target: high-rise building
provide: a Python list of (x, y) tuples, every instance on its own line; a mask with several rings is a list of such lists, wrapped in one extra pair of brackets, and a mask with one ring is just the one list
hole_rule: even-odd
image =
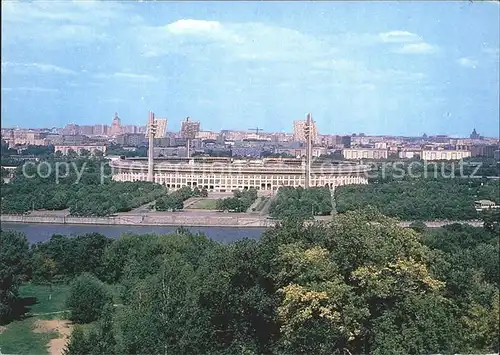
[(131, 134), (138, 133), (138, 127), (134, 125), (127, 125), (122, 127), (122, 134)]
[[(304, 129), (306, 125), (306, 120), (295, 120), (293, 123), (293, 137), (294, 141), (301, 142), (306, 142), (305, 129)], [(312, 143), (314, 144), (318, 144), (318, 133), (315, 121), (313, 119), (311, 125)]]
[(133, 147), (131, 146), (137, 147), (142, 145), (146, 143), (146, 138), (144, 134), (140, 133), (126, 133), (117, 137), (116, 142), (121, 145), (126, 146)]
[(70, 123), (65, 126), (62, 133), (64, 134), (62, 135), (76, 135), (80, 134), (80, 129), (79, 125), (72, 123)]
[(87, 135), (93, 135), (93, 130), (94, 126), (86, 125), (82, 126), (80, 126), (80, 134)]
[(480, 134), (478, 134), (475, 128), (474, 128), (470, 136), (470, 139), (480, 139)]
[(115, 113), (115, 115), (113, 119), (110, 131), (110, 135), (113, 136), (117, 136), (121, 134), (122, 132), (121, 119), (119, 118), (117, 113)]
[(93, 128), (93, 134), (96, 135), (106, 135), (108, 134), (109, 126), (102, 124), (95, 124)]
[(186, 155), (189, 159), (190, 155), (190, 150), (192, 141), (196, 136), (200, 130), (200, 122), (198, 121), (194, 121), (190, 120), (190, 117), (187, 117), (181, 124), (181, 131), (180, 131), (182, 139), (186, 139), (186, 143), (187, 153)]

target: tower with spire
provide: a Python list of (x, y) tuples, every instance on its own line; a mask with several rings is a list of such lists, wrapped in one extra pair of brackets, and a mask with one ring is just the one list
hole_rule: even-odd
[(474, 128), (470, 136), (470, 139), (479, 139), (480, 137), (480, 136), (477, 132), (475, 128)]
[(116, 136), (121, 134), (122, 132), (121, 120), (118, 115), (117, 112), (115, 112), (111, 127), (110, 132), (112, 136)]

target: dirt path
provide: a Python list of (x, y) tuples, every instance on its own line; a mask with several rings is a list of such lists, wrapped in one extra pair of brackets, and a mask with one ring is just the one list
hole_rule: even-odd
[(46, 333), (57, 332), (60, 334), (60, 338), (51, 339), (48, 345), (49, 351), (51, 355), (61, 355), (68, 340), (72, 329), (72, 325), (70, 321), (66, 320), (38, 320), (33, 331), (33, 332), (38, 333)]

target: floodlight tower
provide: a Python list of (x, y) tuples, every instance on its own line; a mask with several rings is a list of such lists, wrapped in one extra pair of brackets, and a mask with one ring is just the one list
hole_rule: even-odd
[(148, 124), (148, 136), (149, 140), (148, 157), (148, 181), (153, 182), (154, 182), (154, 168), (153, 163), (154, 143), (154, 139), (156, 131), (156, 125), (154, 117), (154, 113), (150, 111), (149, 113)]
[(190, 152), (191, 140), (194, 139), (199, 131), (200, 127), (200, 122), (196, 121), (190, 121), (190, 117), (186, 117), (186, 118), (182, 124), (181, 131), (183, 138), (187, 140), (187, 158), (191, 157), (190, 156)]
[(306, 117), (306, 121), (304, 127), (304, 133), (306, 140), (306, 161), (305, 188), (309, 188), (311, 184), (311, 171), (312, 149), (312, 140), (313, 136), (312, 117), (309, 112)]

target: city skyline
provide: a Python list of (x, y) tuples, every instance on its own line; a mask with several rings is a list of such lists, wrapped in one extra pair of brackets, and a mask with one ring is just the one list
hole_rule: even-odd
[(201, 123), (203, 130), (263, 128), (267, 132), (291, 132), (293, 120), (303, 120), (306, 112), (312, 112), (320, 134), (345, 134), (363, 132), (370, 135), (420, 136), (424, 133), (466, 137), (474, 127), (484, 136), (498, 137), (499, 93), (498, 84), (499, 2), (385, 3), (261, 3), (126, 3), (90, 1), (76, 2), (2, 3), (3, 48), (2, 52), (2, 126), (60, 127), (71, 121), (81, 125), (109, 124), (113, 112), (119, 112), (123, 125), (146, 125), (148, 109), (168, 118), (169, 131), (179, 131), (181, 120), (188, 116)]
[[(121, 124), (120, 122), (121, 131), (112, 133), (113, 125), (115, 121), (117, 113), (116, 112), (110, 124), (104, 123), (97, 123), (92, 125), (82, 124), (78, 124), (74, 122), (70, 122), (58, 127), (24, 127), (20, 126), (2, 127), (2, 131), (17, 130), (17, 129), (26, 131), (33, 130), (72, 130), (79, 129), (79, 133), (74, 133), (74, 135), (89, 135), (85, 130), (89, 128), (98, 129), (98, 132), (94, 132), (90, 135), (97, 135), (112, 136), (128, 134), (143, 134), (147, 136), (147, 123), (139, 125)], [(478, 138), (498, 139), (498, 136), (488, 136), (478, 132), (475, 127), (469, 133), (462, 136), (425, 132), (420, 135), (377, 134), (370, 134), (370, 132), (323, 132), (316, 128), (316, 122), (313, 120), (313, 131), (315, 136), (355, 136), (357, 135), (387, 137), (397, 137), (446, 136), (450, 138), (467, 138), (474, 134)], [(278, 131), (269, 131), (262, 127), (243, 129), (245, 128), (236, 128), (232, 129), (224, 128), (217, 130), (204, 129), (202, 123), (200, 122), (199, 132), (221, 133), (225, 131), (230, 132), (241, 132), (246, 133), (250, 136), (276, 134), (286, 134), (297, 138), (297, 128), (300, 132), (301, 128), (296, 126), (305, 121), (305, 120), (293, 120), (288, 130)], [(159, 118), (154, 119), (160, 125), (160, 130), (155, 134), (155, 138), (159, 138), (164, 136), (168, 133), (182, 133), (182, 124), (186, 119), (180, 121), (181, 125), (177, 130), (171, 130), (169, 124), (168, 118)], [(105, 126), (107, 132), (101, 132)], [(299, 142), (304, 138), (298, 138)], [(260, 132), (255, 134), (256, 129)], [(134, 128), (133, 132), (129, 128)], [(164, 132), (163, 136), (160, 132)]]

